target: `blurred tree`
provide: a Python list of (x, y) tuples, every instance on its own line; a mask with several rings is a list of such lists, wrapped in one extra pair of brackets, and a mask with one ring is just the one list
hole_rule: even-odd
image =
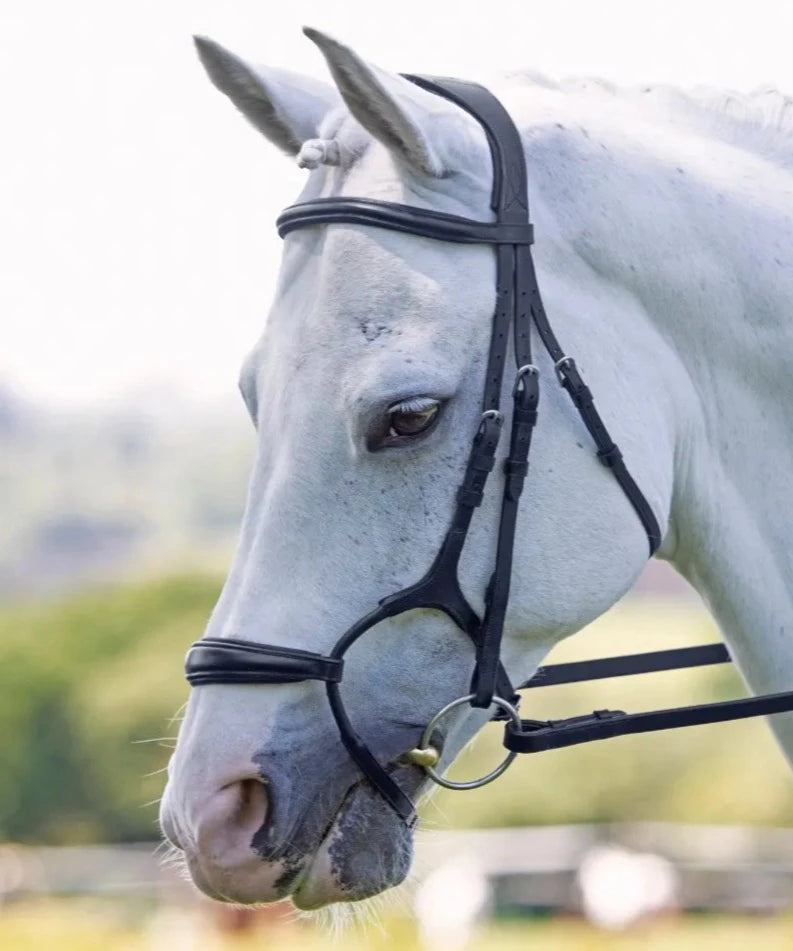
[(170, 742), (150, 739), (177, 734), (172, 719), (188, 693), (180, 672), (186, 646), (200, 635), (220, 589), (218, 579), (192, 576), (95, 592), (44, 605), (14, 606), (0, 612), (0, 734), (3, 738), (0, 754), (0, 838), (22, 841), (75, 842), (156, 838), (156, 807), (144, 804), (159, 797), (163, 784), (162, 770), (167, 762)]

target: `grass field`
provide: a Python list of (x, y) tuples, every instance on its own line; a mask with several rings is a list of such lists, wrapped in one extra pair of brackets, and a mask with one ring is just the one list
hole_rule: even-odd
[[(423, 946), (413, 924), (406, 918), (387, 919), (379, 925), (356, 926), (333, 933), (314, 924), (270, 917), (239, 933), (222, 933), (206, 915), (168, 907), (153, 914), (131, 905), (77, 899), (73, 900), (19, 903), (0, 909), (0, 947), (5, 951), (148, 951), (257, 951), (264, 948), (294, 951), (328, 951), (339, 948), (352, 951), (463, 951), (463, 946), (453, 941)], [(793, 917), (760, 918), (727, 916), (665, 917), (617, 934), (597, 930), (578, 920), (554, 920), (489, 924), (474, 931), (466, 947), (486, 951), (634, 951), (745, 951), (750, 948), (760, 951), (789, 951), (793, 945)]]

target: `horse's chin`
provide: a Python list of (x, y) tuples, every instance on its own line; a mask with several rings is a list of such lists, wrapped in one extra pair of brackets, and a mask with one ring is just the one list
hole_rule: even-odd
[(303, 873), (296, 879), (292, 900), (298, 908), (306, 910), (316, 909), (330, 903), (356, 901), (371, 897), (402, 882), (410, 870), (413, 854), (412, 828), (402, 821), (380, 795), (366, 784), (358, 784), (349, 793), (318, 848), (305, 865)]
[(358, 783), (350, 790), (317, 846), (310, 854), (291, 854), (287, 857), (269, 861), (249, 848), (245, 856), (238, 855), (227, 865), (221, 865), (215, 856), (186, 855), (187, 865), (194, 884), (207, 895), (216, 900), (246, 904), (268, 903), (289, 897), (300, 910), (314, 910), (335, 902), (352, 902), (371, 897), (402, 882), (410, 869), (413, 853), (412, 830), (368, 784)]

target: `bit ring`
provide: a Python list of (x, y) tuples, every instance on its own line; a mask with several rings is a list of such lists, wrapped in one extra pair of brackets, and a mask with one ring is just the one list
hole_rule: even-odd
[[(494, 770), (479, 778), (467, 781), (457, 781), (448, 779), (435, 769), (435, 765), (427, 761), (433, 757), (426, 755), (427, 751), (434, 750), (430, 743), (431, 734), (438, 723), (447, 713), (459, 706), (469, 702), (474, 698), (474, 694), (468, 694), (454, 700), (447, 704), (436, 713), (426, 726), (417, 749), (410, 752), (417, 754), (413, 762), (421, 766), (432, 780), (445, 788), (458, 790), (475, 789), (490, 783), (504, 773), (516, 757), (516, 752), (510, 751), (506, 757)], [(493, 696), (492, 703), (508, 714), (514, 726), (520, 728), (521, 718), (516, 708), (506, 700), (498, 696)]]

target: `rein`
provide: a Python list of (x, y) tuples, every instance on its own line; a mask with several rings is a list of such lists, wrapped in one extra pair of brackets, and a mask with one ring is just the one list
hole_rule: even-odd
[[(494, 172), (490, 205), (496, 220), (485, 222), (402, 204), (361, 198), (321, 198), (289, 206), (276, 220), (280, 237), (302, 227), (332, 224), (367, 225), (441, 241), (493, 245), (496, 257), (496, 303), (479, 420), (446, 535), (428, 572), (413, 585), (383, 598), (376, 607), (345, 632), (328, 655), (236, 639), (206, 638), (192, 645), (186, 659), (186, 677), (193, 686), (230, 683), (273, 684), (322, 680), (343, 744), (364, 775), (405, 822), (415, 822), (415, 805), (390, 774), (396, 764), (381, 764), (352, 727), (340, 691), (345, 652), (365, 633), (385, 619), (420, 607), (444, 612), (474, 642), (475, 658), (470, 693), (449, 703), (428, 722), (418, 747), (399, 759), (422, 767), (433, 780), (450, 788), (475, 788), (501, 775), (518, 753), (530, 753), (632, 733), (647, 732), (793, 710), (793, 692), (635, 714), (608, 710), (562, 720), (539, 721), (519, 718), (517, 690), (609, 677), (728, 662), (730, 653), (720, 644), (541, 667), (529, 681), (513, 687), (499, 657), (507, 608), (519, 502), (528, 470), (528, 457), (539, 404), (539, 371), (532, 361), (531, 324), (554, 363), (557, 380), (567, 392), (593, 442), (600, 462), (610, 470), (646, 532), (650, 558), (661, 543), (661, 531), (653, 510), (629, 472), (598, 411), (573, 358), (564, 353), (550, 325), (542, 303), (531, 252), (534, 231), (529, 221), (528, 189), (524, 150), (518, 131), (502, 104), (485, 87), (457, 80), (407, 75), (408, 81), (459, 106), (480, 123), (487, 137)], [(510, 329), (516, 367), (512, 391), (512, 416), (494, 564), (486, 594), (484, 618), (479, 617), (462, 593), (457, 572), (473, 513), (482, 502), (489, 473), (493, 470), (504, 421), (500, 408)], [(466, 704), (481, 709), (498, 708), (494, 719), (506, 720), (504, 744), (509, 753), (499, 767), (485, 777), (465, 783), (449, 781), (435, 769), (441, 754), (431, 745), (435, 726), (450, 710)]]

